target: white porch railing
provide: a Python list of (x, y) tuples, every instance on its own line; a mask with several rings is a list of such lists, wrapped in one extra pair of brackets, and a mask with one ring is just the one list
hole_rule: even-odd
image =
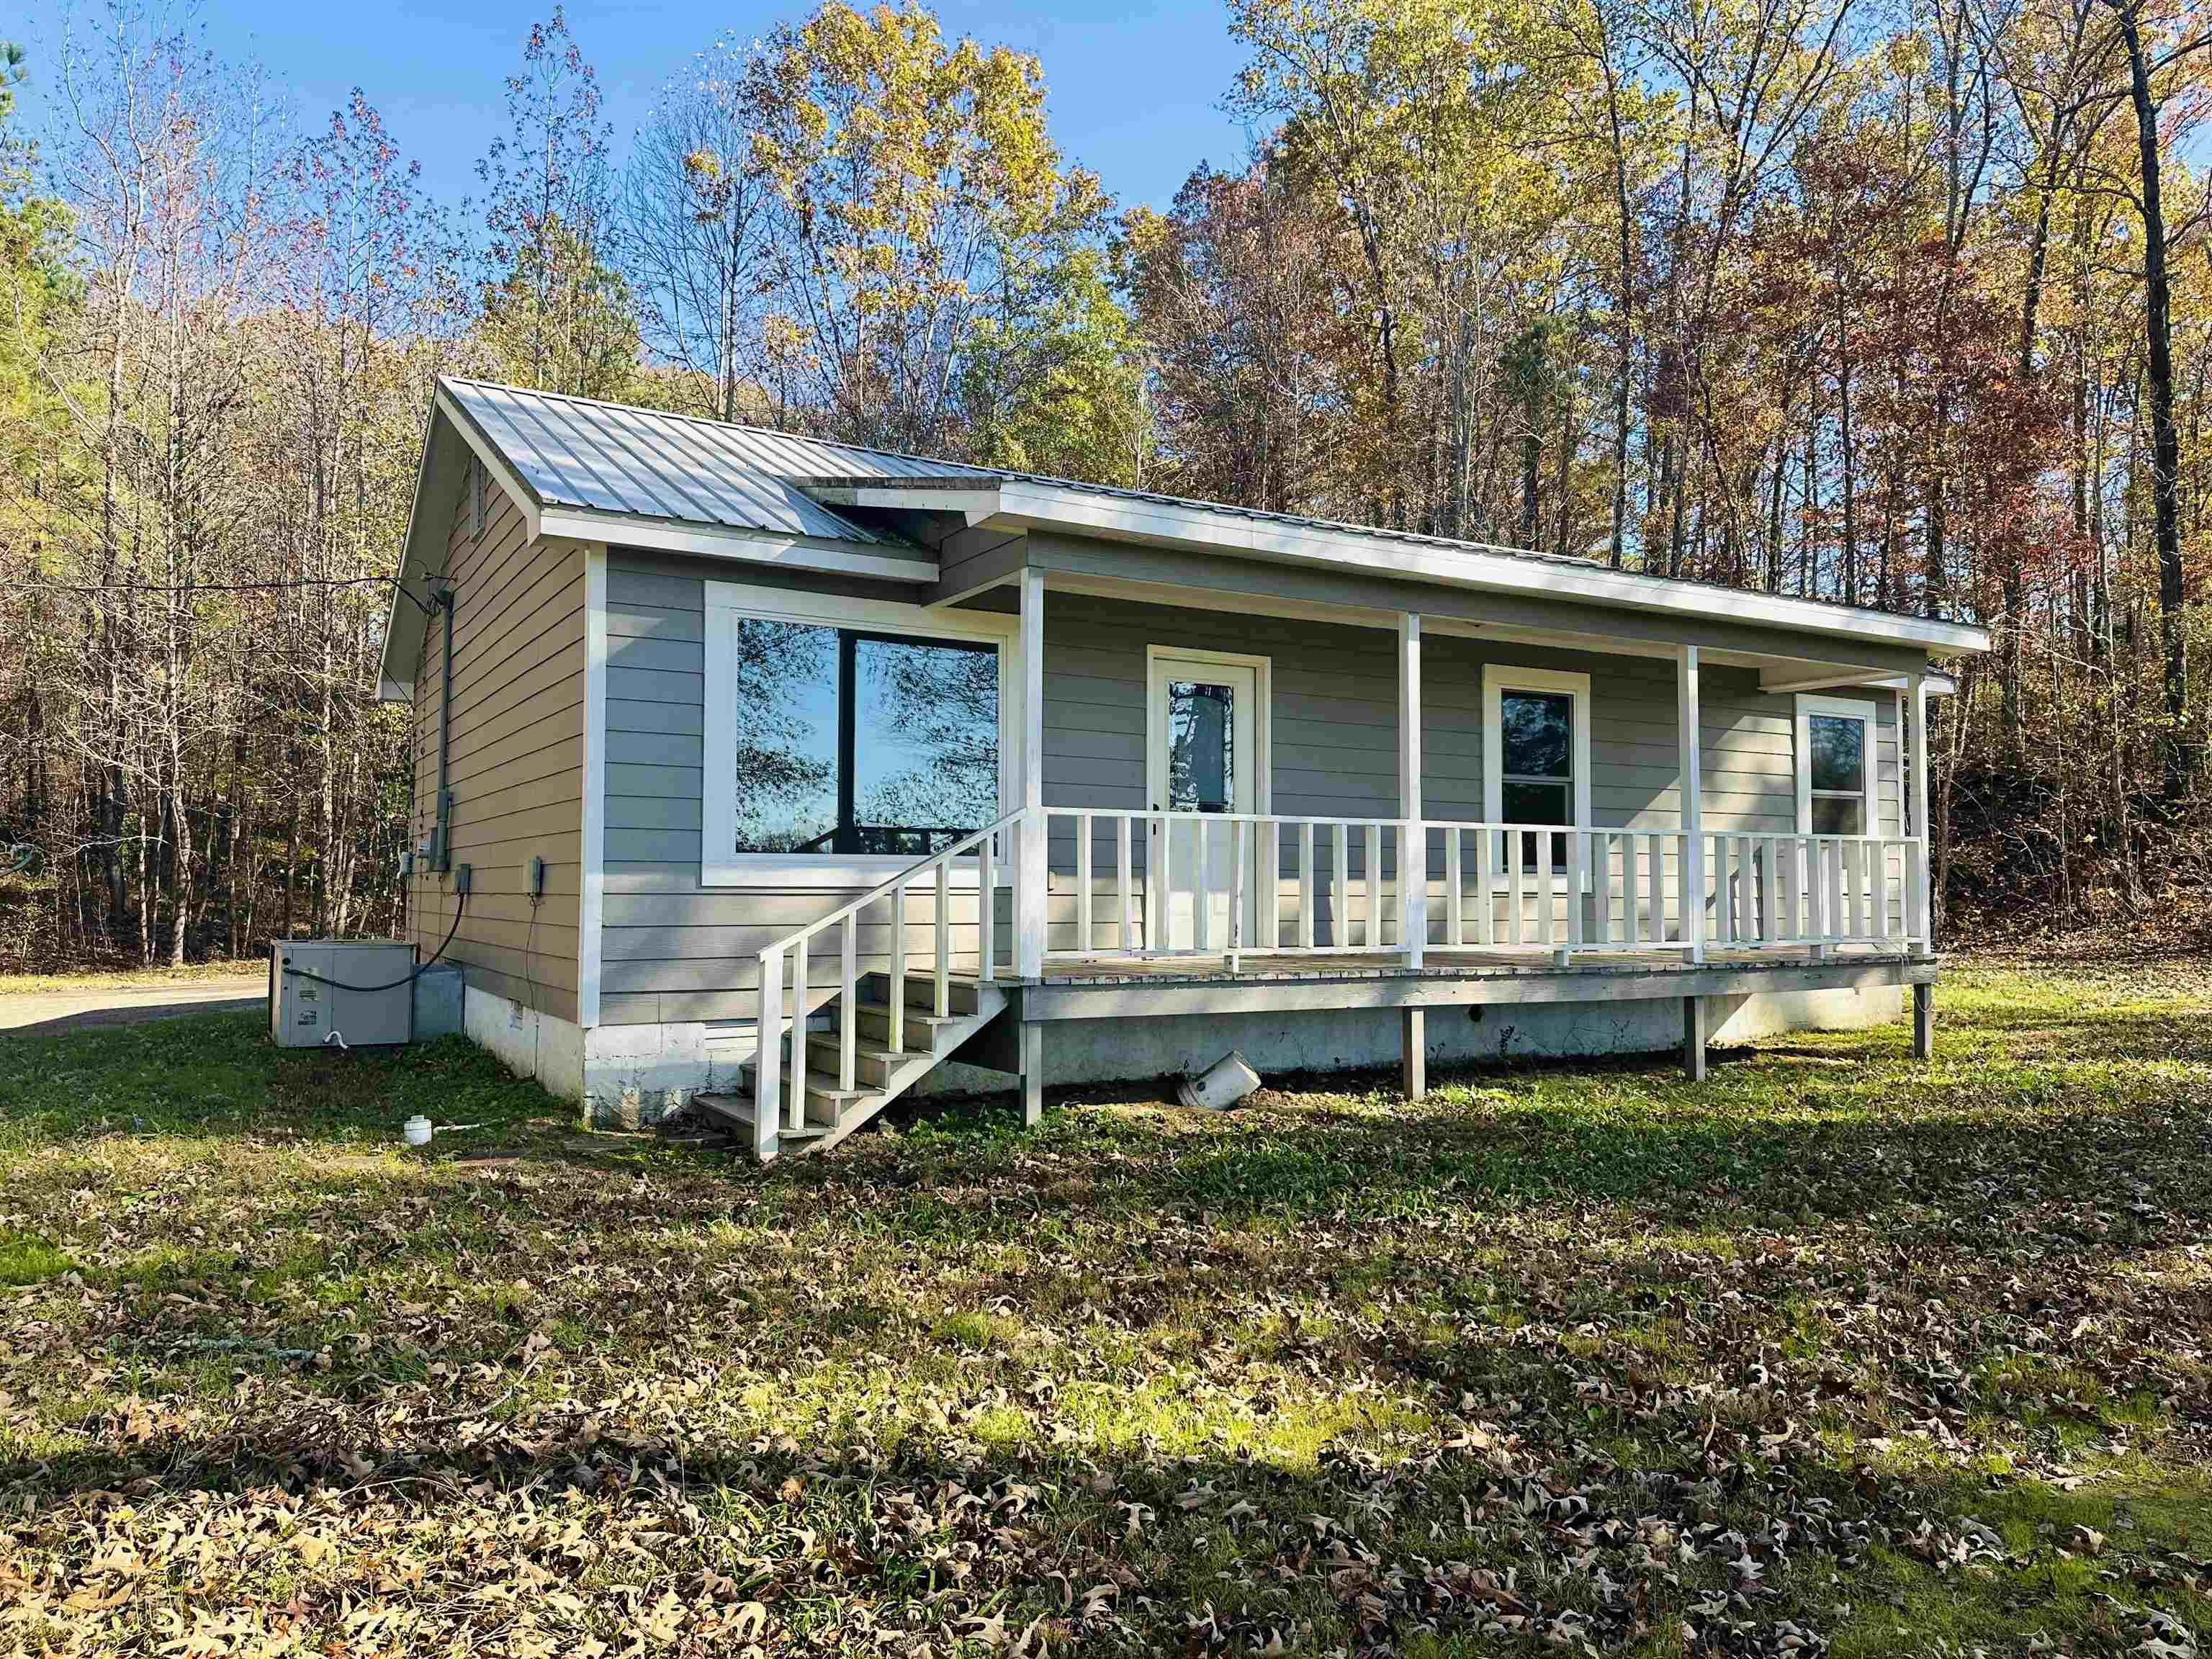
[[(999, 841), (1018, 835), (1029, 814), (1018, 809), (935, 854), (926, 857), (860, 896), (759, 951), (754, 1128), (757, 1152), (766, 1157), (775, 1145), (779, 1109), (792, 1131), (805, 1127), (805, 1031), (811, 1007), (814, 941), (836, 929), (836, 969), (831, 982), (839, 1012), (837, 1086), (848, 1091), (854, 1087), (858, 1027), (857, 982), (879, 962), (889, 981), (889, 1048), (902, 1049), (911, 956), (908, 934), (908, 897), (918, 889), (930, 894), (932, 1012), (941, 1018), (951, 1012), (951, 983), (956, 963), (951, 901), (955, 868), (963, 860), (972, 861), (976, 910), (975, 949), (963, 956), (978, 978), (990, 982), (1012, 969), (998, 948), (995, 896), (1002, 871), (1011, 877), (1016, 866)], [(864, 914), (878, 906), (884, 908), (889, 933), (881, 950), (863, 955), (858, 936)], [(783, 1065), (782, 1041), (787, 1029), (792, 1040), (789, 1068)], [(788, 1025), (784, 1011), (787, 962), (790, 994)]]
[[(1539, 949), (1559, 958), (1598, 951), (1804, 949), (1876, 943), (1902, 949), (1926, 939), (1919, 909), (1922, 846), (1915, 837), (1710, 834), (1700, 838), (1701, 860), (1686, 860), (1691, 838), (1682, 832), (1468, 822), (1046, 808), (1048, 863), (1054, 885), (1044, 958), (1224, 957), (1234, 969), (1245, 953), (1316, 957), (1395, 951), (1414, 962), (1428, 949)], [(1697, 903), (1683, 905), (1684, 869), (1697, 885)]]

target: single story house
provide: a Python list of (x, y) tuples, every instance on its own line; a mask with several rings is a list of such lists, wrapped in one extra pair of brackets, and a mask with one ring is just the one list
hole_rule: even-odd
[(602, 1119), (692, 1102), (744, 1122), (762, 1158), (830, 1145), (902, 1092), (1017, 1075), (1032, 1115), (1045, 1084), (1161, 1076), (1242, 1051), (1261, 1071), (1401, 1062), (1417, 1095), (1431, 1059), (1674, 1048), (1700, 1070), (1707, 1038), (1892, 1020), (1911, 987), (1924, 1043), (1931, 981), (1924, 723), (1948, 660), (1989, 647), (1978, 626), (1617, 570), (1594, 562), (969, 466), (499, 385), (439, 382), (383, 653), (383, 695), (413, 702), (417, 769), (410, 913), (416, 942), (465, 965), (467, 1031)]

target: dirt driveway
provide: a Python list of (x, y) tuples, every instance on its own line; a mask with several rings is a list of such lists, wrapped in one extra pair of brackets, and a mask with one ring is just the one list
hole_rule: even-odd
[(136, 987), (101, 986), (9, 992), (0, 980), (0, 1041), (12, 1035), (88, 1027), (132, 1024), (181, 1014), (251, 1008), (266, 1005), (266, 969), (247, 969), (235, 976), (158, 983)]

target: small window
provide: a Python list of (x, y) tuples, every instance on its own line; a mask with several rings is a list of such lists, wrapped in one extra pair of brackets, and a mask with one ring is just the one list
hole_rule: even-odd
[(1859, 836), (1875, 834), (1873, 774), (1874, 704), (1850, 700), (1801, 697), (1797, 718), (1799, 832), (1826, 836)]
[[(1573, 700), (1564, 694), (1509, 691), (1501, 697), (1501, 804), (1504, 821), (1518, 824), (1560, 825), (1572, 823), (1573, 777), (1572, 764)], [(1551, 837), (1553, 867), (1565, 867), (1564, 837)], [(1535, 858), (1533, 838), (1517, 837), (1524, 862), (1533, 866)]]
[[(1486, 714), (1485, 793), (1486, 819), (1510, 824), (1583, 827), (1589, 823), (1589, 678), (1586, 675), (1489, 666), (1485, 669)], [(1545, 844), (1553, 869), (1568, 867), (1567, 837), (1514, 836), (1512, 853), (1526, 868), (1534, 867)]]
[(925, 856), (988, 824), (998, 814), (1000, 770), (1000, 660), (997, 643), (900, 638), (834, 627), (746, 617), (734, 629), (735, 740), (732, 755), (732, 837), (726, 853)]
[(487, 475), (485, 466), (480, 459), (471, 463), (471, 538), (480, 541), (485, 532), (487, 519)]

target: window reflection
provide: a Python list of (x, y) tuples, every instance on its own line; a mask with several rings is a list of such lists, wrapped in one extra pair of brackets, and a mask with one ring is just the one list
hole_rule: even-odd
[(999, 793), (999, 653), (996, 645), (899, 639), (813, 625), (744, 619), (737, 625), (738, 738), (734, 765), (735, 851), (924, 855), (984, 826), (996, 816)]
[[(1500, 811), (1508, 823), (1565, 825), (1574, 823), (1572, 799), (1573, 698), (1568, 694), (1507, 690), (1500, 695)], [(1566, 867), (1565, 837), (1514, 835), (1512, 855), (1533, 868), (1538, 843), (1549, 841), (1553, 867)]]
[(1865, 821), (1865, 721), (1857, 716), (1814, 714), (1808, 719), (1811, 802), (1811, 830), (1814, 834), (1853, 836), (1870, 833)]
[(1172, 680), (1168, 686), (1170, 749), (1168, 811), (1228, 812), (1234, 797), (1234, 689), (1229, 685)]

